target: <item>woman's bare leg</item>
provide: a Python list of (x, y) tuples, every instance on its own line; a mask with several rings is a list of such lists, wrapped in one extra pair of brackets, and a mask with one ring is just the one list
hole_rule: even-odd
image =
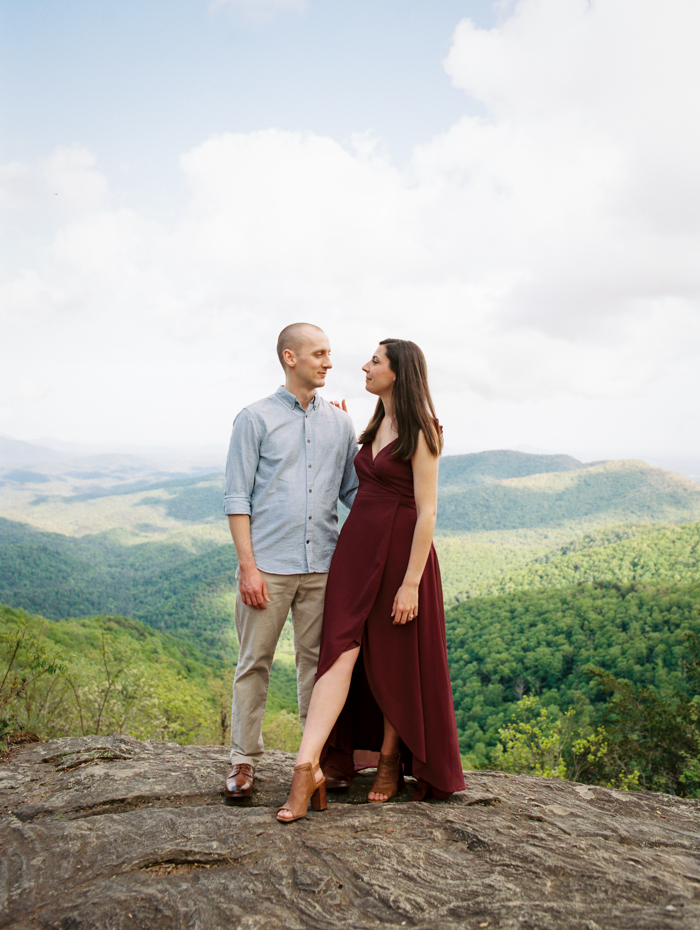
[[(395, 755), (399, 750), (399, 735), (384, 715), (384, 733), (381, 751), (381, 755)], [(368, 795), (369, 801), (384, 801), (388, 800), (387, 795), (380, 793), (371, 791)]]
[[(359, 646), (341, 654), (334, 664), (316, 683), (313, 689), (303, 735), (296, 761), (297, 765), (311, 763), (312, 769), (319, 764), (320, 755), (331, 731), (343, 708), (349, 691), (353, 669), (360, 651)], [(320, 770), (316, 774), (317, 783), (324, 779)], [(277, 813), (282, 815), (281, 819), (291, 819), (291, 810), (288, 818), (284, 817), (285, 809)]]

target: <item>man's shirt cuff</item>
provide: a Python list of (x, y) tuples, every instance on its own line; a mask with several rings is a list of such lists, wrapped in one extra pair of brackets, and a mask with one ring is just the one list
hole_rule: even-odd
[(229, 515), (251, 515), (251, 503), (249, 497), (237, 496), (224, 496), (224, 514)]

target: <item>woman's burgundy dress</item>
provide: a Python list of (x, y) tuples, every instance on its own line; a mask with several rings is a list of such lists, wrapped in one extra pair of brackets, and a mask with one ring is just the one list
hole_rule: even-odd
[(419, 780), (416, 800), (430, 793), (441, 800), (464, 787), (447, 659), (444, 610), (439, 564), (432, 544), (420, 585), (418, 617), (404, 625), (393, 625), (391, 614), (394, 598), (403, 580), (408, 563), (417, 516), (411, 463), (398, 461), (391, 456), (392, 442), (372, 458), (371, 444), (364, 445), (354, 459), (360, 488), (340, 535), (329, 572), (317, 679), (326, 672), (343, 652), (360, 645), (362, 650), (356, 664), (349, 696), (321, 756), (321, 764), (328, 774), (354, 775), (353, 749), (379, 751), (383, 734), (382, 711), (400, 735), (404, 771)]

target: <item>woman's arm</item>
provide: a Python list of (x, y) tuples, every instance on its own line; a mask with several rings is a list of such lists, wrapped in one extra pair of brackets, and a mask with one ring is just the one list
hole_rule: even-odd
[(393, 624), (404, 624), (415, 618), (418, 612), (418, 594), (419, 586), (431, 546), (436, 520), (439, 457), (431, 454), (421, 430), (419, 436), (417, 446), (411, 461), (412, 465), (417, 516), (407, 569), (401, 586), (395, 597), (392, 612)]

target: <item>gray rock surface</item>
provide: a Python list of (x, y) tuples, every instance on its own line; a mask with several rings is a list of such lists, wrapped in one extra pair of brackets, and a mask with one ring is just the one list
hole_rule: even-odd
[(63, 739), (18, 747), (0, 763), (0, 926), (11, 928), (194, 930), (239, 930), (373, 928), (568, 930), (643, 930), (647, 928), (700, 928), (700, 803), (652, 793), (628, 793), (564, 782), (490, 772), (466, 773), (467, 789), (447, 802), (413, 803), (410, 790), (385, 805), (363, 803), (373, 776), (360, 775), (348, 795), (331, 796), (328, 810), (290, 825), (277, 824), (274, 810), (284, 802), (294, 760), (287, 753), (269, 752), (260, 768), (253, 797), (246, 802), (225, 802), (220, 790), (229, 766), (225, 748), (146, 743), (118, 736)]

